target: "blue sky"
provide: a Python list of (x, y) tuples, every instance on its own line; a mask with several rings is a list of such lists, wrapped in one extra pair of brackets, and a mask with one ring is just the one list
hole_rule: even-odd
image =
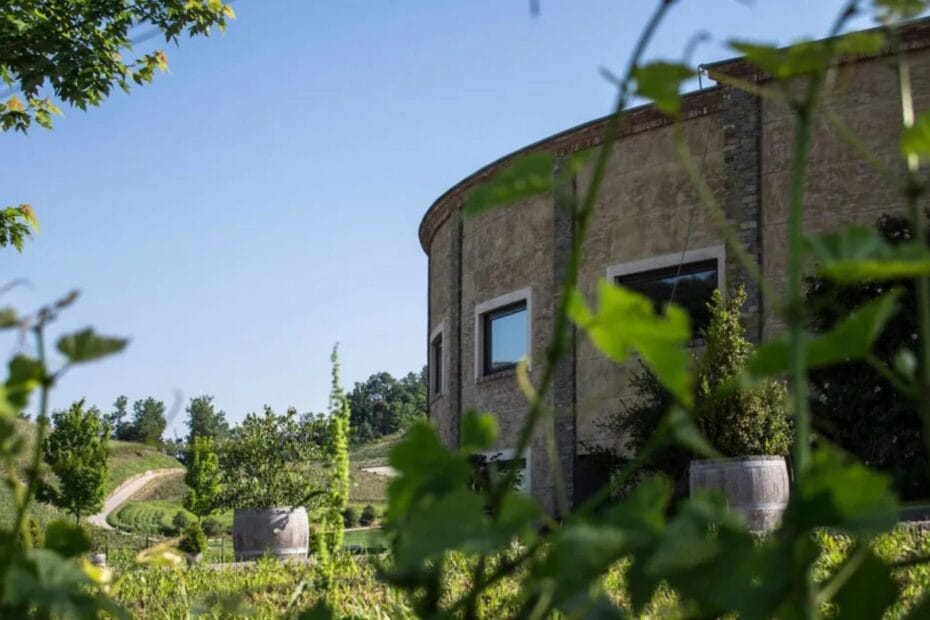
[[(4, 251), (4, 278), (26, 277), (32, 285), (7, 294), (3, 302), (27, 311), (76, 287), (84, 296), (55, 326), (55, 333), (92, 325), (102, 332), (132, 337), (131, 347), (121, 356), (70, 372), (53, 395), (54, 408), (83, 396), (105, 409), (123, 392), (132, 400), (151, 395), (170, 403), (208, 392), (233, 421), (267, 403), (278, 409), (325, 410), (329, 384), (329, 351), (339, 340), (346, 386), (382, 369), (397, 375), (422, 367), (426, 357), (426, 259), (415, 236), (422, 213), (441, 192), (477, 168), (522, 145), (608, 112), (615, 93), (597, 71), (604, 66), (619, 73), (653, 1), (543, 0), (541, 16), (530, 16), (527, 0), (236, 1), (237, 18), (224, 34), (167, 47), (171, 71), (127, 96), (119, 93), (88, 113), (69, 109), (53, 130), (1, 136), (3, 204), (32, 203), (43, 229), (22, 255)], [(651, 56), (678, 57), (695, 29), (707, 29), (714, 41), (697, 49), (699, 62), (731, 57), (721, 42), (734, 36), (786, 43), (801, 36), (822, 36), (841, 1), (756, 0), (753, 7), (733, 0), (682, 1), (651, 47)], [(12, 354), (20, 343), (8, 335), (0, 346)], [(172, 424), (183, 434), (183, 413)]]

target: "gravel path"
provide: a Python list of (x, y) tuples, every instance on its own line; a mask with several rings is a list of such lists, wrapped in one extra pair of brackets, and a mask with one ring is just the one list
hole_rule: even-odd
[(107, 521), (107, 516), (117, 508), (137, 493), (150, 482), (162, 477), (185, 471), (178, 468), (151, 470), (129, 478), (117, 487), (106, 499), (102, 511), (92, 516), (88, 520), (91, 525), (109, 530), (115, 529)]

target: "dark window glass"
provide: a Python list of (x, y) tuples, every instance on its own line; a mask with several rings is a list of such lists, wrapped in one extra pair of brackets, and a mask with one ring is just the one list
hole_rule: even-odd
[(518, 361), (527, 355), (527, 306), (525, 300), (484, 314), (484, 373), (487, 374), (515, 366)]
[(648, 296), (654, 301), (657, 309), (664, 307), (668, 302), (673, 301), (684, 308), (691, 318), (693, 333), (698, 336), (708, 325), (710, 320), (710, 312), (707, 305), (711, 300), (712, 294), (717, 287), (717, 261), (713, 259), (698, 262), (617, 277), (619, 284)]
[(442, 334), (440, 334), (432, 341), (432, 365), (433, 371), (432, 375), (433, 381), (433, 394), (437, 395), (442, 393), (443, 361), (443, 347)]

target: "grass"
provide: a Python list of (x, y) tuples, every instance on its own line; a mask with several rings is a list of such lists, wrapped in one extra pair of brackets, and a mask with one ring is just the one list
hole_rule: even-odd
[(386, 547), (386, 541), (384, 533), (380, 528), (370, 528), (366, 529), (357, 529), (344, 532), (344, 546), (352, 546), (356, 545), (365, 549), (378, 549)]
[(385, 436), (366, 444), (353, 448), (351, 455), (351, 460), (354, 466), (362, 467), (386, 465), (388, 460), (388, 456), (391, 449), (403, 439), (404, 435), (404, 430), (399, 432)]
[[(191, 521), (196, 520), (196, 516), (184, 509), (177, 500), (154, 499), (140, 501), (132, 500), (125, 503), (108, 516), (108, 522), (115, 527), (139, 533), (173, 535), (179, 533), (173, 523), (173, 519), (178, 512), (182, 513)], [(231, 528), (233, 515), (232, 510), (217, 514), (212, 517), (220, 521), (225, 530)]]

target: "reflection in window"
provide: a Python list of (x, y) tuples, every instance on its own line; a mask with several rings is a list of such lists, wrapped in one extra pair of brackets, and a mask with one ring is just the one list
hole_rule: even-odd
[(710, 323), (710, 311), (707, 305), (711, 300), (713, 291), (717, 288), (718, 278), (716, 259), (697, 262), (621, 276), (616, 279), (619, 284), (648, 296), (653, 300), (658, 310), (664, 307), (668, 302), (672, 301), (685, 309), (691, 318), (693, 333), (698, 336)]
[(484, 314), (484, 375), (515, 366), (519, 360), (527, 356), (528, 349), (527, 334), (527, 305), (525, 300)]

